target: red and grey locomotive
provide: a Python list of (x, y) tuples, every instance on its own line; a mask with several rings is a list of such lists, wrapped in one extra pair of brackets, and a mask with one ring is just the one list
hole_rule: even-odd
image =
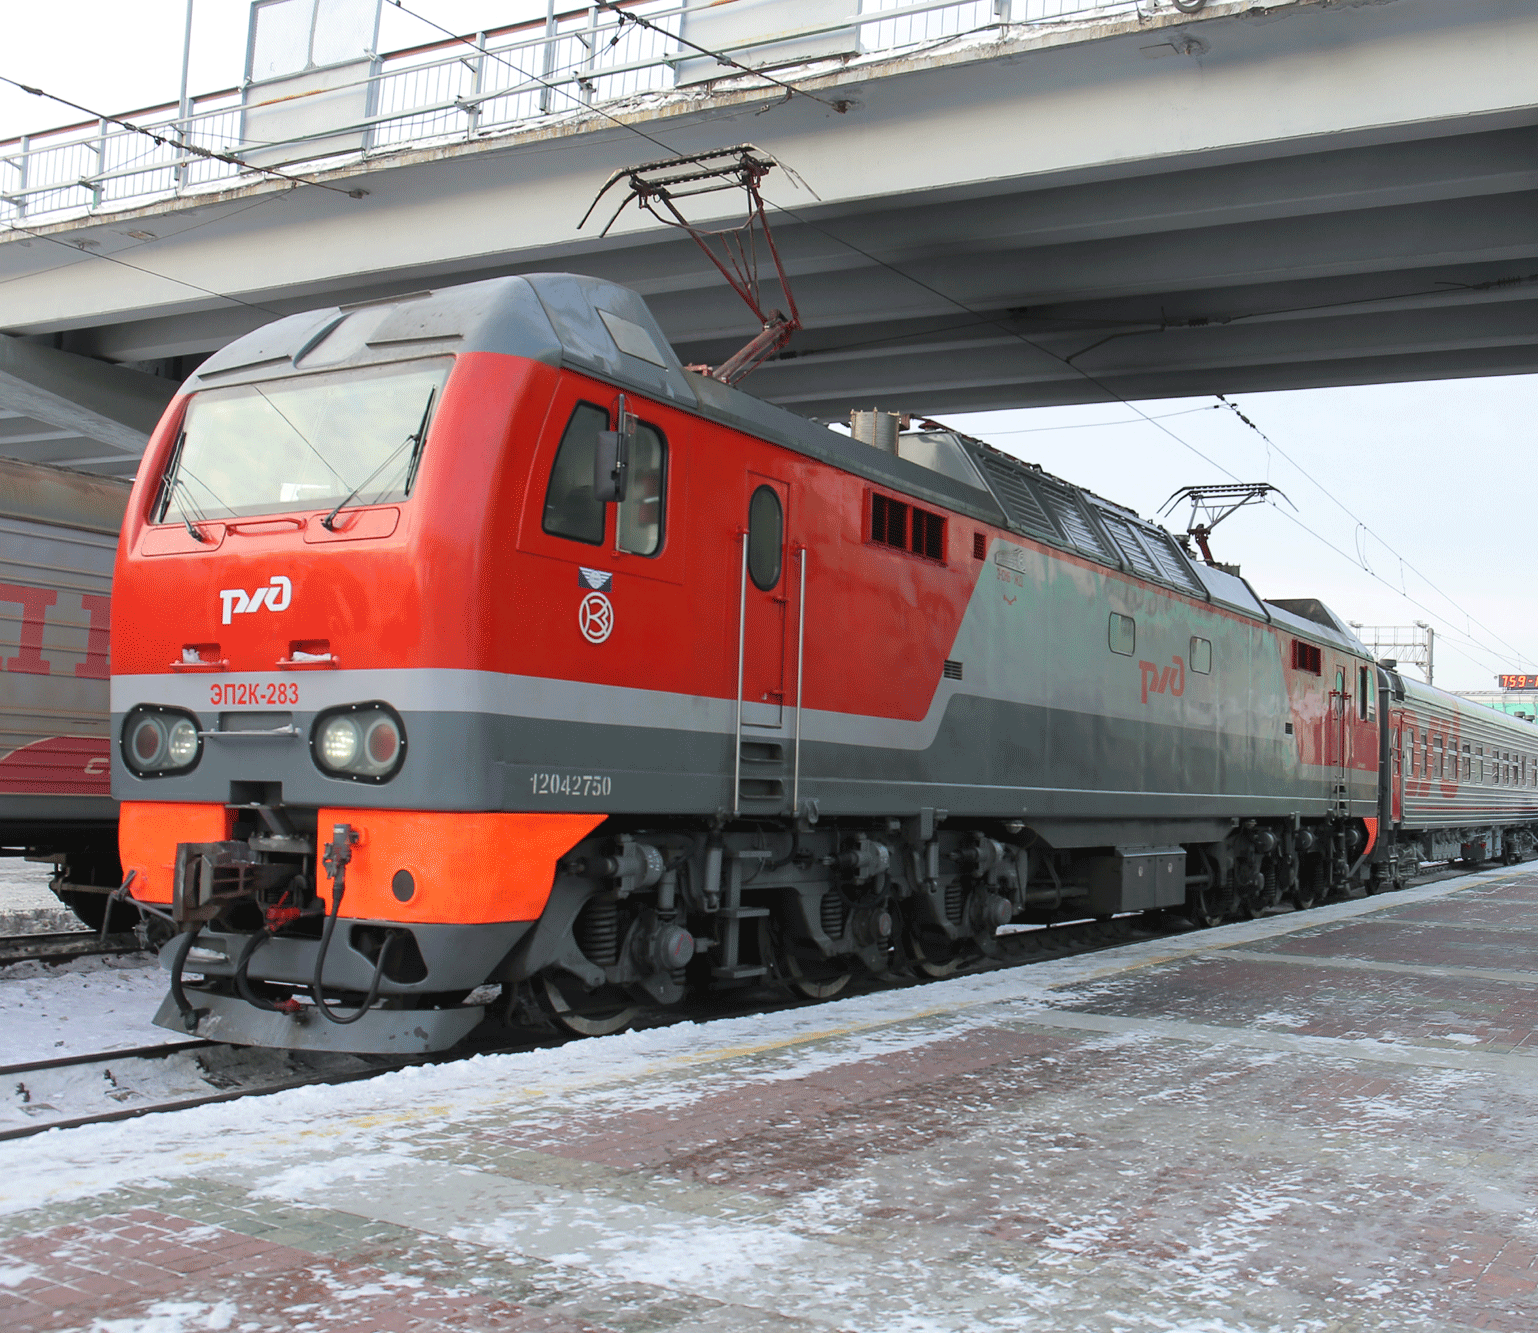
[(1208, 922), (1361, 884), (1379, 888), (1421, 851), (1493, 856), (1528, 850), (1538, 815), (1538, 731), (1409, 683), (1374, 663), (1346, 626), (1318, 602), (1268, 602), (1131, 512), (959, 434), (921, 429), (873, 448), (682, 367), (640, 297), (611, 283), (552, 273), (508, 278), (280, 320), (223, 348), (183, 387), (151, 441), (123, 527), (116, 574), (112, 707), (122, 860), (135, 900), (175, 922), (163, 955), (173, 986), (157, 1022), (233, 1042), (364, 1051), (445, 1049), (485, 1019), (487, 987), (577, 1033), (615, 1031), (641, 1006), (775, 979), (811, 997), (836, 993), (854, 972), (944, 974), (995, 949), (1004, 924), (1175, 908)]

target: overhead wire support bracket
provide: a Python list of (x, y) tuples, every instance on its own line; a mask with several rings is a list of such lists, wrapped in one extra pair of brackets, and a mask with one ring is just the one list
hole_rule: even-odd
[[(631, 202), (657, 220), (688, 233), (758, 320), (761, 332), (718, 367), (704, 369), (713, 379), (734, 385), (781, 348), (802, 325), (792, 290), (768, 222), (759, 185), (771, 169), (778, 167), (805, 189), (798, 175), (755, 145), (743, 144), (734, 147), (668, 158), (615, 171), (600, 189), (578, 226), (584, 226), (611, 188), (628, 181), (628, 191), (600, 234), (605, 236)], [(746, 196), (746, 218), (737, 225), (712, 229), (693, 225), (678, 207), (679, 200), (739, 188)], [(777, 307), (766, 309), (760, 267), (760, 235), (788, 312)]]
[(1190, 485), (1176, 491), (1158, 511), (1161, 516), (1170, 513), (1182, 499), (1190, 501), (1191, 511), (1185, 535), (1195, 541), (1206, 564), (1213, 567), (1218, 564), (1210, 552), (1209, 540), (1212, 530), (1225, 519), (1247, 505), (1261, 501), (1271, 494), (1280, 495), (1291, 507), (1296, 508), (1278, 487), (1264, 482)]

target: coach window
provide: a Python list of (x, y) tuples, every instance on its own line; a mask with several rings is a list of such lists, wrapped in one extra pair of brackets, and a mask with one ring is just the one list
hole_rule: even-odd
[(1443, 740), (1441, 736), (1436, 736), (1432, 744), (1432, 765), (1431, 776), (1441, 779), (1444, 775), (1444, 763)]
[(1108, 641), (1111, 652), (1121, 655), (1130, 656), (1135, 652), (1135, 623), (1134, 618), (1112, 612), (1109, 617), (1108, 632)]
[(547, 533), (599, 546), (604, 540), (606, 505), (594, 496), (595, 453), (598, 433), (609, 428), (609, 414), (606, 409), (587, 403), (579, 403), (572, 415), (564, 433), (552, 468), (544, 506), (543, 529)]
[(639, 424), (631, 441), (626, 499), (618, 504), (618, 548), (622, 551), (645, 556), (655, 555), (662, 546), (665, 490), (666, 446), (660, 433), (649, 425)]
[(762, 591), (771, 591), (780, 581), (783, 538), (783, 510), (778, 496), (772, 487), (763, 484), (754, 491), (750, 501), (748, 527), (748, 570), (755, 586)]
[(1418, 776), (1417, 760), (1418, 756), (1416, 741), (1416, 729), (1412, 726), (1406, 726), (1404, 739), (1406, 758), (1405, 773), (1412, 778)]
[(1201, 674), (1209, 674), (1211, 670), (1212, 658), (1212, 646), (1210, 641), (1204, 638), (1193, 636), (1190, 641), (1189, 652), (1189, 658), (1190, 668), (1193, 672)]

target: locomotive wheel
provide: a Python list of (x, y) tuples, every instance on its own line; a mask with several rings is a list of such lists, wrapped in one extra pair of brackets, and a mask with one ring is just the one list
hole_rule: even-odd
[(917, 973), (932, 979), (942, 979), (955, 973), (964, 961), (958, 949), (952, 949), (948, 956), (943, 956), (932, 947), (926, 948), (919, 933), (915, 931), (909, 934), (906, 940), (906, 947)]
[(1206, 890), (1193, 890), (1195, 897), (1187, 904), (1187, 914), (1192, 923), (1199, 928), (1211, 928), (1222, 924), (1225, 918), (1224, 912), (1208, 905)]
[(572, 1035), (585, 1037), (610, 1035), (628, 1028), (637, 1017), (638, 1007), (625, 1001), (604, 1003), (602, 992), (597, 996), (584, 996), (580, 1006), (567, 997), (556, 978), (545, 975), (535, 979), (535, 993), (542, 1010), (557, 1028)]
[(1209, 928), (1222, 924), (1237, 906), (1234, 889), (1217, 889), (1209, 884), (1202, 887), (1193, 887), (1188, 890), (1186, 914), (1193, 924), (1201, 928)]
[(1316, 865), (1300, 867), (1297, 885), (1291, 896), (1294, 907), (1301, 911), (1313, 907), (1319, 900), (1324, 884), (1323, 867)]
[(788, 951), (780, 961), (782, 974), (791, 990), (804, 998), (818, 1000), (830, 998), (843, 990), (851, 980), (851, 972), (833, 960), (803, 961)]
[(780, 932), (768, 918), (762, 918), (757, 933), (758, 959), (765, 964), (772, 962), (774, 974), (795, 994), (810, 1000), (828, 999), (840, 992), (850, 983), (852, 972), (835, 959), (802, 959), (783, 943)]

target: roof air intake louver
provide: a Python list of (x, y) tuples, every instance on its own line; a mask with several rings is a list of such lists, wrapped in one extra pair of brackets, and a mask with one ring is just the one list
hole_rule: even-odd
[(1015, 525), (1027, 532), (1053, 540), (1061, 540), (1061, 535), (1031, 490), (1023, 465), (990, 451), (978, 450), (971, 454), (982, 470), (997, 499)]
[(1139, 533), (1124, 518), (1109, 512), (1102, 507), (1098, 512), (1102, 522), (1125, 557), (1132, 571), (1146, 578), (1156, 579), (1161, 577), (1157, 564), (1139, 540)]
[(1053, 515), (1073, 546), (1083, 553), (1095, 559), (1119, 565), (1121, 561), (1107, 548), (1079, 503), (1075, 489), (1057, 479), (1044, 474), (1035, 480)]

